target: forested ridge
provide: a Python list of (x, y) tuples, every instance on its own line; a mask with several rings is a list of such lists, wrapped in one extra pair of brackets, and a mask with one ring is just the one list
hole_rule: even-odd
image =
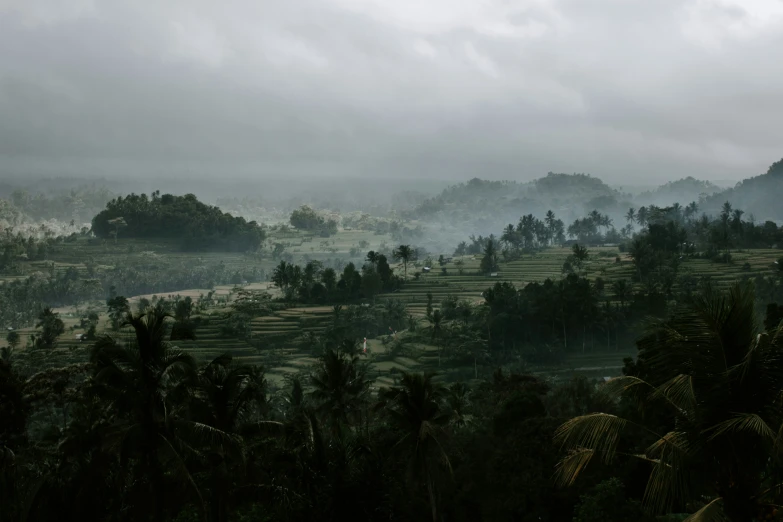
[(243, 217), (235, 217), (221, 211), (218, 207), (210, 206), (198, 201), (194, 195), (190, 194), (179, 196), (155, 192), (150, 196), (132, 194), (115, 198), (108, 203), (106, 209), (97, 214), (92, 221), (92, 232), (97, 236), (103, 238), (122, 236), (133, 238), (171, 238), (180, 239), (183, 250), (255, 251), (265, 239), (265, 232), (254, 222), (247, 222)]

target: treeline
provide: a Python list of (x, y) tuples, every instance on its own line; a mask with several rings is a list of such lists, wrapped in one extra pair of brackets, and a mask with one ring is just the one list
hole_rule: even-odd
[(254, 222), (222, 212), (219, 208), (199, 202), (194, 195), (175, 196), (170, 194), (161, 195), (157, 190), (149, 197), (145, 194), (138, 195), (132, 194), (111, 200), (104, 209), (92, 219), (92, 232), (97, 236), (103, 238), (117, 237), (178, 239), (184, 251), (256, 251), (265, 239), (265, 231)]
[[(499, 239), (493, 234), (485, 237), (481, 235), (477, 236), (470, 235), (470, 242), (463, 241), (458, 244), (454, 252), (455, 256), (474, 255), (483, 253), (485, 260), (489, 255), (497, 257), (501, 256), (506, 261), (510, 261), (519, 257), (522, 253), (534, 251), (538, 249), (559, 244), (565, 243), (565, 229), (563, 221), (557, 217), (553, 211), (549, 209), (543, 221), (530, 214), (521, 216), (516, 226), (509, 224), (504, 228)], [(494, 266), (495, 263), (488, 263)]]
[(449, 296), (440, 303), (433, 303), (431, 294), (427, 312), (432, 341), (440, 347), (445, 358), (455, 357), (455, 362), (494, 364), (521, 359), (530, 363), (556, 364), (562, 362), (567, 353), (617, 350), (633, 341), (641, 319), (651, 316), (663, 316), (667, 309), (667, 297), (659, 292), (648, 294), (642, 286), (635, 286), (625, 279), (607, 285), (600, 277), (593, 280), (572, 273), (559, 280), (548, 279), (542, 283), (532, 282), (518, 289), (513, 283), (499, 282), (482, 293), (485, 302), (479, 304)]
[[(705, 258), (722, 263), (732, 263), (731, 249), (758, 248), (773, 248), (783, 246), (783, 229), (770, 221), (760, 224), (742, 218), (746, 213), (739, 209), (733, 209), (730, 203), (726, 201), (719, 216), (712, 218), (704, 214), (697, 218), (698, 206), (693, 203), (684, 208), (678, 205), (664, 208), (653, 207), (641, 208), (637, 211), (630, 209), (628, 213), (628, 222), (634, 221), (643, 228), (633, 238), (620, 244), (621, 251), (625, 250), (631, 255), (635, 267), (634, 280), (651, 289), (661, 288), (666, 295), (670, 295), (672, 286), (679, 281), (682, 288), (693, 286), (678, 276), (680, 266), (691, 258)], [(748, 265), (743, 269), (750, 271), (752, 267)]]
[(385, 255), (370, 250), (360, 270), (352, 263), (346, 264), (340, 274), (333, 268), (324, 266), (322, 262), (315, 260), (310, 261), (303, 267), (282, 260), (274, 270), (270, 279), (283, 293), (285, 299), (289, 301), (297, 300), (308, 303), (343, 303), (361, 298), (374, 299), (379, 293), (392, 291), (402, 286), (402, 279), (394, 274)]

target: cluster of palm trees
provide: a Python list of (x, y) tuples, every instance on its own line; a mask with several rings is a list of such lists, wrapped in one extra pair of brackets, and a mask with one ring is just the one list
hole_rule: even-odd
[[(297, 509), (316, 510), (323, 494), (345, 495), (332, 480), (342, 476), (339, 463), (346, 459), (371, 459), (365, 453), (368, 436), (382, 424), (396, 437), (395, 450), (399, 462), (410, 462), (409, 484), (425, 484), (434, 520), (438, 520), (437, 482), (441, 467), (448, 465), (441, 445), (442, 428), (451, 419), (448, 395), (432, 374), (401, 374), (399, 385), (373, 393), (365, 364), (360, 361), (355, 342), (346, 339), (326, 348), (307, 381), (293, 380), (283, 401), (271, 400), (262, 367), (237, 364), (230, 355), (222, 355), (200, 367), (191, 355), (176, 348), (173, 341), (174, 319), (160, 306), (127, 315), (123, 324), (129, 336), (101, 336), (92, 347), (89, 377), (73, 391), (74, 414), (61, 433), (58, 452), (50, 456), (53, 467), (34, 465), (0, 469), (1, 478), (15, 480), (15, 495), (4, 500), (5, 520), (47, 518), (56, 512), (89, 519), (103, 519), (116, 509), (116, 519), (163, 521), (174, 516), (176, 506), (191, 505), (199, 519), (222, 522), (243, 503), (265, 502), (296, 520)], [(91, 492), (101, 499), (84, 506), (73, 503)], [(294, 467), (280, 476), (270, 475), (265, 467)], [(294, 461), (273, 463), (267, 461), (264, 452)]]
[(572, 224), (568, 226), (567, 232), (570, 237), (576, 238), (581, 241), (595, 241), (597, 237), (601, 235), (601, 229), (604, 228), (604, 233), (608, 232), (613, 222), (610, 217), (601, 213), (597, 210), (592, 210), (586, 217), (575, 220)]
[(679, 203), (675, 203), (668, 207), (659, 207), (655, 205), (641, 206), (638, 210), (632, 207), (628, 211), (625, 216), (628, 223), (632, 228), (634, 223), (638, 224), (642, 228), (646, 227), (648, 223), (672, 220), (679, 222), (695, 220), (699, 209), (698, 203), (694, 201), (684, 207)]
[(510, 224), (504, 229), (500, 239), (511, 249), (530, 249), (559, 243), (564, 240), (564, 225), (562, 220), (558, 219), (553, 211), (549, 209), (543, 221), (530, 214), (522, 216), (516, 226)]

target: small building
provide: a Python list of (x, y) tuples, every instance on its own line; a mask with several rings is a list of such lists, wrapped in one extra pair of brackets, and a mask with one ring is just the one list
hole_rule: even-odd
[(490, 277), (498, 277), (499, 275), (499, 273), (497, 272), (492, 272), (491, 274), (490, 272)]
[(424, 268), (423, 266), (423, 272), (425, 273), (429, 273), (431, 269), (431, 267), (429, 267), (425, 266)]

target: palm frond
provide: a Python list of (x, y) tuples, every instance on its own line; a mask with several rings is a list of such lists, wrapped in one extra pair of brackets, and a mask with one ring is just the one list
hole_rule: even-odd
[(669, 432), (649, 447), (646, 454), (657, 456), (657, 459), (652, 459), (652, 469), (644, 495), (644, 503), (657, 512), (663, 512), (671, 508), (675, 500), (688, 498), (689, 489), (687, 460), (688, 456), (686, 434), (681, 432)]
[(285, 424), (277, 421), (258, 421), (243, 427), (243, 432), (247, 435), (253, 435), (263, 433), (271, 433), (277, 435), (285, 435)]
[(714, 499), (684, 520), (684, 522), (729, 522), (729, 521), (724, 512), (722, 506), (722, 498), (720, 497)]
[(173, 420), (168, 423), (171, 428), (179, 437), (195, 446), (201, 446), (214, 447), (219, 446), (226, 447), (230, 447), (238, 445), (238, 437), (203, 423), (180, 420)]
[(689, 443), (687, 439), (686, 433), (673, 431), (664, 435), (657, 440), (646, 449), (646, 454), (650, 456), (658, 457), (667, 449), (679, 452), (683, 457), (688, 455), (690, 451)]
[(583, 448), (579, 448), (569, 452), (568, 455), (558, 462), (555, 474), (555, 480), (558, 485), (566, 487), (572, 485), (581, 473), (593, 458), (595, 451), (591, 449)]
[(629, 422), (615, 415), (603, 413), (594, 413), (571, 419), (562, 424), (555, 432), (555, 442), (570, 448), (586, 448), (601, 454), (606, 463), (610, 463), (615, 454), (620, 434)]
[(680, 414), (687, 418), (693, 418), (695, 412), (697, 401), (692, 378), (690, 375), (680, 374), (657, 387), (650, 397), (652, 399), (663, 398), (669, 402)]
[(626, 393), (637, 388), (649, 388), (654, 390), (654, 386), (646, 381), (634, 376), (618, 376), (620, 377), (615, 377), (602, 384), (599, 388), (599, 392), (607, 398), (611, 400), (617, 399)]
[(736, 415), (732, 418), (722, 422), (709, 429), (710, 434), (708, 440), (713, 440), (718, 437), (729, 432), (743, 432), (758, 435), (761, 439), (765, 439), (773, 443), (777, 441), (778, 435), (759, 415), (752, 413), (742, 413)]

